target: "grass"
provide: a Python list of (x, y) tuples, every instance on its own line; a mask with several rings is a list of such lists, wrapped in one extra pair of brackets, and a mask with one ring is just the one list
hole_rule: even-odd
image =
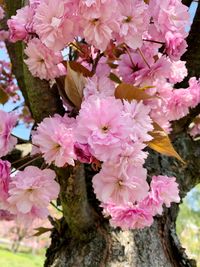
[(44, 259), (44, 257), (36, 255), (34, 255), (26, 253), (17, 253), (15, 254), (7, 250), (1, 249), (0, 250), (0, 266), (5, 267), (43, 267)]

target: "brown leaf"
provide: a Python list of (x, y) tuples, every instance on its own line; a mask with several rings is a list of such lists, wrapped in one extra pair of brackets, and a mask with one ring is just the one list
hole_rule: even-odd
[(185, 164), (185, 163), (178, 153), (177, 153), (172, 144), (166, 132), (156, 123), (154, 123), (154, 129), (150, 134), (153, 138), (154, 139), (148, 142), (148, 146), (152, 149), (160, 153), (165, 155), (174, 157), (178, 159), (180, 161)]
[(85, 67), (78, 62), (76, 61), (70, 61), (69, 64), (71, 69), (79, 73), (82, 73), (84, 77), (92, 77), (93, 75), (94, 74)]
[(52, 228), (38, 227), (40, 228), (33, 229), (37, 231), (33, 236), (39, 236), (47, 232), (52, 231)]
[(65, 91), (67, 96), (72, 103), (78, 108), (80, 108), (82, 102), (83, 94), (83, 90), (86, 82), (86, 78), (83, 75), (83, 74), (77, 71), (75, 71), (71, 68), (69, 63), (67, 63), (67, 74), (65, 78)]
[(118, 99), (124, 99), (130, 101), (134, 99), (137, 100), (145, 100), (153, 98), (141, 89), (129, 84), (124, 83), (120, 83), (122, 84), (118, 85), (115, 91), (115, 97)]
[(0, 87), (0, 103), (4, 105), (9, 99), (9, 97), (7, 93)]

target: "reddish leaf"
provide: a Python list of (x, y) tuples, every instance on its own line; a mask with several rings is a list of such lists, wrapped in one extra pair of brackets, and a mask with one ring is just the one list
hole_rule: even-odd
[(132, 85), (124, 83), (120, 83), (122, 84), (118, 85), (115, 91), (115, 97), (118, 99), (124, 99), (130, 101), (134, 99), (137, 100), (144, 100), (151, 99), (152, 97), (139, 88), (135, 87)]
[(84, 77), (92, 77), (93, 75), (94, 74), (78, 62), (74, 61), (70, 61), (69, 64), (71, 69), (79, 73), (82, 73)]
[(71, 68), (69, 63), (67, 63), (67, 74), (65, 78), (65, 90), (66, 94), (69, 99), (76, 107), (80, 108), (82, 102), (83, 94), (83, 90), (86, 82), (86, 78), (83, 75), (83, 74), (77, 71), (75, 71)]

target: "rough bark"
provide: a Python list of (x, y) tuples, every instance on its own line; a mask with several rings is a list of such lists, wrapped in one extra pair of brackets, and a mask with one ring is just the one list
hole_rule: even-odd
[[(91, 180), (92, 174), (87, 165), (84, 170), (83, 165), (77, 165), (75, 168), (57, 169), (57, 178), (61, 186), (60, 203), (62, 205), (64, 217), (60, 220), (59, 224), (52, 221), (55, 226), (51, 236), (52, 243), (46, 254), (47, 258), (45, 263), (45, 267), (191, 267), (195, 266), (195, 262), (188, 259), (177, 238), (175, 228), (175, 222), (178, 211), (178, 206), (174, 205), (171, 209), (166, 209), (163, 216), (157, 217), (153, 225), (149, 228), (143, 230), (127, 231), (121, 231), (118, 229), (112, 229), (107, 222), (102, 216), (95, 198), (91, 189)], [(174, 125), (174, 133), (172, 136), (177, 150), (187, 163), (184, 165), (171, 158), (162, 156), (151, 151), (146, 166), (150, 175), (161, 174), (176, 176), (180, 185), (181, 193), (182, 198), (195, 185), (200, 181), (200, 149), (199, 142), (194, 142), (187, 134), (185, 130), (192, 116), (191, 114), (188, 118)], [(34, 119), (39, 122), (45, 117), (53, 114), (56, 112), (62, 114), (63, 110), (59, 95), (56, 87), (51, 88), (47, 82), (32, 77), (23, 63), (23, 46), (19, 43), (15, 44), (7, 44), (8, 50), (12, 61), (13, 69), (25, 99), (31, 110)], [(198, 44), (200, 44), (200, 4), (188, 39), (189, 47), (187, 54), (185, 56), (189, 70), (189, 75), (199, 76), (200, 72), (200, 53)], [(23, 1), (17, 0), (6, 0), (8, 15), (11, 16), (23, 3)], [(192, 1), (186, 0), (183, 2), (189, 6)], [(191, 112), (199, 112), (199, 110)]]

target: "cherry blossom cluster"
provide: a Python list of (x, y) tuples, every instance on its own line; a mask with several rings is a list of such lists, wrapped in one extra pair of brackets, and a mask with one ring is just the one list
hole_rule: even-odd
[[(174, 85), (182, 81), (187, 75), (186, 62), (179, 60), (188, 47), (185, 40), (187, 36), (186, 28), (189, 24), (188, 8), (182, 4), (180, 0), (152, 0), (148, 1), (136, 0), (32, 0), (8, 20), (10, 42), (23, 41), (25, 44), (25, 62), (33, 76), (56, 83), (60, 77), (69, 78), (73, 89), (78, 91), (70, 93), (71, 87), (65, 88), (67, 100), (61, 95), (66, 112), (63, 117), (58, 114), (44, 119), (32, 133), (33, 154), (40, 154), (47, 165), (54, 165), (58, 167), (73, 166), (78, 162), (100, 166), (100, 170), (92, 179), (93, 190), (101, 204), (104, 216), (108, 217), (112, 226), (127, 229), (143, 228), (152, 224), (154, 215), (161, 214), (164, 206), (170, 207), (171, 203), (180, 201), (178, 186), (175, 177), (160, 175), (147, 179), (148, 175), (144, 165), (148, 156), (147, 147), (153, 139), (152, 133), (156, 123), (167, 132), (171, 131), (171, 122), (187, 115), (190, 108), (196, 107), (200, 102), (200, 81), (193, 77), (189, 81), (188, 88), (175, 89)], [(0, 188), (2, 207), (19, 221), (31, 222), (36, 218), (43, 218), (48, 215), (48, 204), (59, 196), (59, 186), (55, 179), (55, 172), (49, 168), (41, 170), (36, 167), (30, 166), (12, 176), (9, 162), (0, 160)], [(11, 131), (17, 121), (15, 115), (1, 112), (0, 117), (3, 126), (0, 130), (0, 156), (6, 155), (17, 144), (11, 135)], [(133, 90), (135, 97), (116, 97), (116, 90), (120, 85)], [(72, 71), (69, 62), (65, 62), (66, 50), (69, 61), (71, 56), (81, 69), (72, 70), (78, 75), (71, 77)], [(81, 99), (80, 107), (74, 99), (74, 95)], [(71, 112), (76, 105), (76, 112)]]
[(186, 33), (185, 28), (189, 23), (189, 17), (187, 7), (182, 4), (180, 0), (167, 0), (165, 1), (151, 0), (149, 5), (140, 0), (126, 0), (122, 1), (114, 0), (96, 0), (92, 1), (82, 0), (61, 0), (57, 1), (51, 0), (31, 0), (29, 5), (17, 11), (17, 14), (11, 18), (8, 22), (10, 33), (10, 41), (15, 42), (23, 39), (27, 44), (27, 49), (24, 51), (28, 58), (26, 62), (33, 75), (45, 79), (51, 79), (63, 75), (64, 69), (62, 62), (62, 56), (60, 52), (77, 37), (83, 38), (89, 44), (103, 51), (107, 49), (112, 39), (116, 45), (125, 44), (132, 49), (137, 49), (143, 46), (144, 40), (147, 42), (154, 40), (164, 45), (164, 52), (173, 60), (178, 60), (185, 51), (187, 46), (185, 41)]

